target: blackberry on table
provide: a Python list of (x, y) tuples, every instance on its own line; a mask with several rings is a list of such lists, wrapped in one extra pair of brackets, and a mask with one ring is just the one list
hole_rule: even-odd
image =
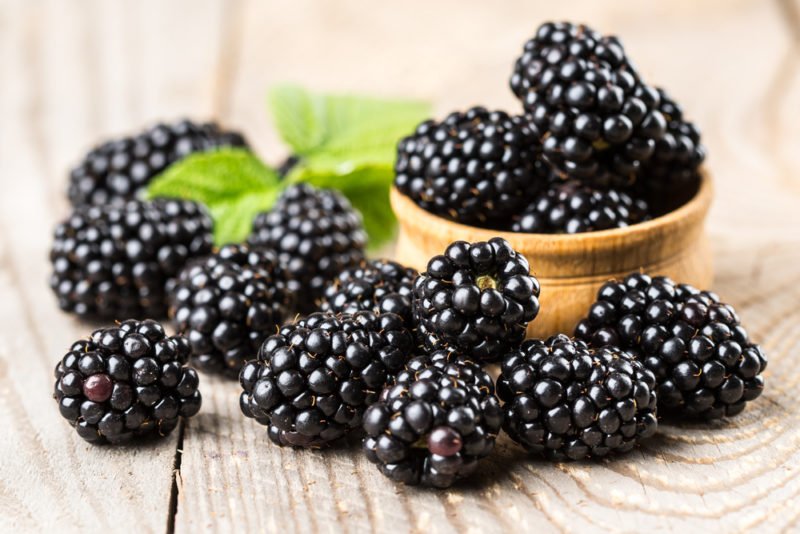
[(747, 403), (760, 395), (764, 386), (763, 372), (767, 365), (767, 358), (759, 345), (753, 344), (732, 307), (720, 301), (718, 296), (708, 291), (700, 291), (688, 284), (678, 284), (665, 277), (651, 277), (645, 274), (633, 273), (621, 281), (609, 281), (600, 288), (596, 302), (591, 306), (587, 316), (576, 325), (575, 336), (597, 347), (610, 345), (617, 346), (635, 355), (656, 377), (660, 415), (694, 416), (706, 419), (715, 419), (740, 413)]
[(504, 401), (504, 428), (511, 438), (521, 444), (529, 451), (555, 460), (597, 457), (629, 451), (642, 439), (652, 436), (657, 429), (655, 379), (652, 372), (626, 352), (614, 347), (590, 348), (582, 341), (570, 339), (563, 335), (555, 335), (546, 340), (526, 340), (519, 349), (508, 354), (502, 363), (502, 371), (497, 383), (498, 396)]
[(121, 206), (83, 206), (75, 209), (70, 217), (56, 227), (50, 257), (53, 268), (50, 284), (62, 309), (78, 315), (114, 319), (124, 317), (163, 317), (166, 312), (165, 285), (168, 279), (176, 274), (189, 259), (210, 252), (212, 245), (211, 220), (200, 205), (188, 201), (168, 199), (157, 199), (151, 202), (130, 201)]
[(575, 178), (600, 186), (618, 186), (633, 183), (654, 152), (656, 143), (665, 133), (667, 126), (665, 118), (660, 109), (661, 101), (659, 92), (642, 81), (627, 56), (619, 39), (613, 36), (604, 36), (584, 25), (548, 22), (539, 27), (535, 37), (525, 44), (523, 55), (517, 60), (510, 82), (512, 90), (521, 100), (534, 125), (542, 133), (544, 157), (564, 176)]
[(185, 335), (190, 343), (192, 351), (191, 363), (201, 371), (224, 374), (235, 379), (246, 360), (254, 358), (263, 340), (275, 332), (286, 317), (291, 303), (291, 296), (277, 277), (277, 257), (269, 250), (254, 251), (243, 245), (226, 245), (210, 256), (189, 263), (177, 277), (167, 284), (170, 305), (169, 314), (177, 330)]
[(369, 408), (364, 415), (363, 426), (367, 434), (362, 446), (369, 461), (376, 464), (384, 475), (395, 482), (412, 485), (420, 484), (443, 488), (472, 473), (477, 466), (478, 460), (489, 455), (492, 451), (503, 420), (502, 410), (494, 393), (494, 385), (490, 376), (476, 364), (462, 356), (444, 351), (435, 351), (429, 355), (413, 358), (391, 384), (385, 388), (378, 401)]
[(516, 216), (511, 228), (515, 232), (538, 233), (564, 233), (571, 234), (624, 227), (651, 219), (647, 202), (633, 196), (623, 189), (601, 189), (582, 185), (578, 182), (570, 181), (553, 185), (533, 200), (530, 204), (520, 215)]
[(419, 125), (414, 134), (400, 141), (397, 150), (395, 187), (424, 209), (462, 223), (476, 223), (486, 227), (501, 227), (509, 214), (518, 210), (528, 198), (540, 190), (547, 181), (548, 170), (541, 158), (541, 145), (538, 132), (528, 119), (498, 111), (490, 112), (484, 108), (476, 107), (464, 112), (453, 112), (441, 122), (429, 120)]
[(321, 311), (328, 311), (334, 313), (353, 313), (363, 310), (369, 310), (379, 313), (389, 312), (399, 314), (409, 326), (411, 322), (411, 301), (414, 278), (418, 275), (416, 269), (405, 267), (396, 262), (384, 259), (363, 262), (359, 267), (346, 269), (338, 275), (331, 285), (326, 288), (320, 307)]
[(448, 246), (444, 254), (435, 256), (428, 262), (427, 271), (419, 275), (414, 282), (413, 316), (421, 341), (428, 350), (450, 348), (462, 351), (481, 362), (495, 361), (524, 340), (527, 326), (538, 314), (540, 286), (537, 279), (531, 275), (527, 258), (514, 250), (503, 238), (494, 238), (486, 242), (469, 243), (457, 241)]
[(197, 124), (187, 120), (170, 124), (157, 124), (136, 135), (105, 142), (92, 149), (71, 172), (68, 196), (74, 206), (89, 204), (101, 205), (123, 203), (128, 200), (136, 199), (141, 190), (149, 183), (151, 179), (176, 161), (191, 153), (205, 151), (223, 146), (248, 147), (241, 133), (221, 129), (216, 123)]
[(72, 424), (81, 438), (94, 443), (122, 443), (134, 438), (151, 434), (166, 435), (176, 427), (180, 417), (191, 417), (199, 411), (202, 399), (198, 387), (198, 374), (192, 369), (184, 366), (189, 356), (189, 344), (184, 338), (177, 336), (168, 337), (160, 324), (152, 320), (127, 320), (113, 327), (96, 330), (88, 339), (76, 341), (55, 368), (55, 398), (62, 416)]
[(359, 213), (353, 209), (348, 200), (336, 190), (318, 189), (307, 184), (299, 183), (289, 187), (283, 192), (272, 210), (256, 216), (248, 243), (254, 248), (264, 248), (276, 251), (287, 287), (296, 297), (297, 312), (305, 314), (314, 311), (327, 285), (341, 270), (359, 265), (364, 259), (366, 236)]
[(316, 447), (339, 438), (360, 425), (364, 410), (375, 401), (389, 378), (402, 369), (413, 348), (413, 338), (400, 316), (392, 313), (376, 314), (370, 311), (360, 311), (354, 314), (331, 315), (326, 313), (314, 313), (294, 323), (285, 325), (274, 335), (265, 340), (258, 354), (258, 359), (247, 362), (241, 370), (240, 380), (243, 390), (240, 396), (240, 408), (245, 415), (268, 427), (268, 436), (275, 444), (305, 447)]

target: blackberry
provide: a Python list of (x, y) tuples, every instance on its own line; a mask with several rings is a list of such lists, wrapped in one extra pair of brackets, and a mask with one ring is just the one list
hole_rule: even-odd
[(653, 156), (642, 172), (641, 191), (663, 213), (673, 210), (689, 200), (696, 192), (698, 180), (698, 168), (705, 159), (706, 149), (701, 143), (701, 133), (695, 124), (685, 120), (680, 106), (662, 89), (658, 89), (661, 103), (660, 110), (667, 120), (667, 129), (665, 134), (656, 144)]
[(462, 223), (477, 224), (486, 227), (501, 227), (509, 214), (518, 210), (528, 198), (540, 190), (547, 181), (547, 168), (541, 157), (539, 134), (529, 120), (500, 111), (489, 112), (485, 108), (475, 107), (463, 113), (455, 112), (439, 123), (429, 120), (419, 125), (414, 134), (400, 141), (397, 150), (395, 186), (421, 207), (433, 213)]
[(170, 304), (169, 313), (176, 329), (188, 338), (192, 350), (191, 363), (202, 372), (222, 373), (235, 379), (246, 360), (254, 358), (263, 340), (275, 332), (286, 317), (290, 306), (290, 295), (277, 277), (277, 259), (271, 251), (251, 251), (246, 245), (225, 245), (212, 255), (192, 262), (184, 268), (177, 278), (171, 280), (167, 285)]
[(410, 325), (411, 321), (411, 303), (413, 280), (418, 274), (415, 269), (405, 267), (396, 262), (384, 259), (363, 262), (358, 268), (346, 269), (339, 274), (332, 284), (326, 287), (320, 310), (335, 313), (354, 313), (361, 310), (371, 310), (377, 313), (390, 312), (398, 314)]
[(190, 351), (187, 340), (178, 336), (167, 337), (161, 325), (153, 320), (127, 320), (113, 327), (96, 330), (88, 339), (76, 341), (55, 368), (55, 394), (61, 415), (74, 426), (79, 436), (92, 443), (119, 443), (150, 434), (166, 435), (177, 426), (180, 417), (191, 417), (199, 411), (201, 404), (197, 372), (184, 366)]
[(247, 240), (252, 247), (272, 249), (277, 253), (283, 276), (290, 291), (296, 295), (297, 312), (305, 314), (315, 311), (316, 301), (321, 298), (328, 283), (343, 269), (359, 265), (364, 259), (364, 250), (366, 238), (359, 213), (353, 209), (347, 199), (335, 190), (317, 189), (309, 185), (300, 183), (290, 186), (283, 192), (272, 210), (257, 215), (253, 223), (253, 232)]
[(521, 100), (534, 125), (542, 133), (544, 157), (564, 176), (580, 179), (601, 186), (631, 184), (641, 172), (641, 168), (653, 155), (656, 143), (666, 132), (666, 120), (659, 108), (661, 104), (659, 92), (642, 82), (627, 56), (619, 39), (613, 36), (603, 36), (586, 26), (567, 23), (544, 23), (538, 30), (536, 36), (526, 43), (523, 54), (516, 62), (510, 87)]
[(315, 447), (339, 438), (360, 425), (364, 410), (375, 401), (390, 376), (402, 369), (413, 347), (413, 338), (398, 315), (391, 313), (376, 314), (368, 310), (351, 314), (332, 315), (324, 313), (314, 313), (295, 323), (284, 325), (277, 334), (266, 339), (258, 354), (258, 359), (247, 362), (242, 369), (240, 379), (243, 390), (240, 397), (240, 408), (245, 415), (268, 427), (268, 436), (275, 444), (308, 447)]
[(137, 197), (150, 180), (173, 163), (191, 153), (213, 149), (221, 146), (246, 147), (247, 143), (240, 133), (222, 130), (216, 123), (196, 124), (186, 119), (172, 124), (157, 124), (134, 136), (108, 141), (94, 148), (87, 154), (82, 162), (71, 170), (68, 196), (74, 207), (86, 204), (104, 205), (109, 203), (120, 204)]
[(532, 453), (543, 455), (553, 460), (580, 459), (630, 451), (642, 439), (652, 436), (657, 429), (655, 379), (652, 372), (626, 352), (614, 347), (590, 348), (582, 341), (574, 341), (563, 335), (555, 335), (546, 340), (528, 340), (504, 359), (497, 385), (498, 396), (504, 401), (504, 428), (511, 438)]
[(384, 389), (379, 400), (365, 412), (363, 426), (367, 434), (362, 446), (369, 461), (378, 465), (382, 473), (395, 482), (407, 484), (421, 484), (443, 488), (472, 473), (480, 459), (489, 455), (492, 451), (503, 420), (502, 410), (494, 393), (494, 385), (491, 377), (476, 364), (462, 357), (441, 350), (428, 355), (412, 359), (391, 385)]
[(651, 219), (647, 201), (633, 197), (625, 189), (601, 189), (581, 184), (575, 180), (559, 184), (555, 184), (534, 199), (528, 207), (519, 215), (515, 217), (511, 229), (515, 232), (540, 233), (564, 233), (571, 234), (624, 227)]
[(635, 272), (621, 281), (609, 281), (600, 288), (597, 300), (590, 308), (587, 316), (576, 325), (575, 335), (596, 347), (615, 345), (635, 355), (656, 377), (660, 415), (679, 415), (715, 419), (740, 413), (747, 402), (759, 397), (765, 384), (761, 374), (767, 364), (766, 356), (758, 345), (751, 343), (733, 308), (721, 302), (715, 293), (699, 290), (686, 284), (678, 284), (665, 277), (652, 277)]
[(178, 273), (188, 259), (211, 252), (211, 220), (200, 205), (188, 201), (168, 199), (157, 199), (151, 202), (131, 201), (121, 206), (83, 206), (75, 209), (70, 217), (56, 227), (50, 257), (53, 268), (50, 284), (62, 309), (79, 315), (106, 318), (135, 317), (160, 317), (166, 314), (165, 285), (168, 279)]
[(502, 238), (494, 238), (487, 242), (468, 243), (457, 241), (448, 246), (444, 254), (435, 256), (429, 261), (426, 272), (419, 275), (414, 282), (413, 316), (422, 342), (429, 351), (450, 347), (466, 353), (481, 362), (495, 361), (525, 338), (527, 324), (535, 318), (539, 310), (539, 282), (530, 272), (528, 261)]

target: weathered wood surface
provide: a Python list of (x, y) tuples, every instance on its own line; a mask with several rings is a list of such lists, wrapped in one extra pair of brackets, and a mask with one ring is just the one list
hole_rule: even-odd
[[(798, 3), (789, 0), (630, 2), (479, 2), (410, 0), (401, 4), (360, 1), (328, 2), (187, 1), (163, 2), (0, 0), (0, 451), (0, 532), (102, 531), (405, 532), (732, 530), (800, 530), (800, 310), (800, 20)], [(717, 194), (708, 225), (717, 266), (714, 289), (735, 305), (754, 338), (762, 342), (770, 357), (765, 394), (738, 418), (713, 425), (662, 426), (659, 437), (626, 457), (595, 463), (552, 464), (526, 458), (513, 443), (501, 438), (498, 453), (484, 462), (479, 479), (446, 492), (394, 487), (356, 453), (357, 446), (318, 453), (272, 447), (262, 428), (239, 416), (236, 384), (203, 377), (204, 409), (179, 432), (156, 443), (117, 449), (87, 446), (63, 423), (50, 397), (52, 368), (69, 344), (93, 328), (59, 312), (46, 284), (51, 227), (68, 209), (63, 193), (68, 168), (91, 143), (103, 136), (127, 132), (159, 118), (212, 116), (245, 130), (259, 152), (274, 161), (285, 155), (262, 107), (267, 86), (288, 79), (316, 88), (418, 96), (433, 99), (439, 114), (478, 103), (515, 110), (505, 79), (521, 44), (544, 18), (581, 20), (622, 36), (642, 71), (657, 83), (668, 86), (704, 130)]]

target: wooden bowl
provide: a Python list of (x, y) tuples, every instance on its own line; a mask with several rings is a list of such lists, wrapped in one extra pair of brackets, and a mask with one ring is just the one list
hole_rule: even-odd
[(541, 312), (528, 328), (528, 337), (544, 337), (557, 333), (572, 334), (575, 324), (584, 316), (595, 299), (597, 290), (606, 281), (639, 270), (652, 275), (661, 275), (702, 288), (710, 287), (713, 276), (712, 256), (705, 230), (704, 223), (712, 198), (712, 184), (707, 174), (703, 172), (697, 192), (691, 200), (676, 210), (652, 220), (625, 228), (569, 235), (561, 234), (528, 234), (489, 230), (456, 223), (439, 217), (420, 208), (409, 198), (393, 188), (390, 195), (391, 204), (399, 220), (399, 232), (396, 253), (397, 260), (422, 272), (432, 256), (443, 253), (450, 242), (461, 240), (469, 242), (484, 241), (496, 236), (504, 238), (529, 260), (532, 272), (541, 284)]

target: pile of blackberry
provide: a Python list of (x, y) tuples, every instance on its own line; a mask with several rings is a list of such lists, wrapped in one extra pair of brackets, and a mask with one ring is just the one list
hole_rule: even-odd
[(720, 301), (716, 294), (684, 284), (678, 284), (665, 277), (651, 277), (645, 274), (633, 273), (621, 281), (609, 281), (598, 290), (597, 300), (590, 308), (587, 316), (578, 323), (574, 335), (595, 347), (617, 346), (631, 353), (655, 375), (660, 415), (692, 416), (707, 419), (715, 419), (740, 413), (747, 403), (760, 395), (764, 386), (762, 374), (767, 365), (767, 359), (760, 346), (753, 344), (732, 307)]
[(83, 206), (75, 209), (70, 217), (55, 228), (50, 257), (53, 268), (50, 284), (62, 309), (80, 316), (114, 319), (126, 317), (163, 317), (166, 312), (165, 284), (169, 278), (177, 274), (189, 258), (209, 253), (211, 249), (211, 221), (203, 208), (191, 201), (159, 199), (151, 202), (130, 201), (120, 206)]
[(282, 326), (278, 332), (265, 340), (258, 353), (258, 358), (247, 362), (242, 369), (239, 379), (243, 389), (240, 398), (240, 408), (245, 415), (268, 427), (268, 436), (275, 444), (305, 447), (317, 447), (340, 438), (353, 429), (359, 428), (364, 410), (375, 402), (390, 377), (402, 369), (414, 348), (412, 336), (401, 317), (392, 313), (377, 314), (370, 311), (360, 311), (353, 314), (314, 313), (293, 323)]
[(71, 170), (68, 197), (74, 206), (89, 204), (101, 205), (122, 203), (136, 198), (151, 179), (176, 161), (191, 153), (210, 150), (223, 146), (238, 147), (248, 147), (241, 133), (221, 129), (216, 123), (197, 124), (187, 120), (169, 124), (157, 124), (134, 136), (108, 141), (97, 146), (87, 154), (82, 162)]
[(530, 268), (525, 256), (515, 251), (503, 238), (494, 238), (487, 242), (468, 243), (460, 240), (448, 246), (443, 255), (434, 256), (428, 263), (426, 272), (419, 275), (414, 282), (413, 316), (418, 336), (427, 351), (449, 348), (464, 352), (480, 362), (497, 361), (512, 348), (524, 341), (527, 324), (539, 313), (539, 282), (530, 273)]
[(348, 200), (337, 191), (315, 188), (307, 184), (300, 183), (288, 187), (281, 195), (272, 210), (256, 216), (248, 242), (252, 248), (272, 250), (277, 254), (283, 278), (287, 287), (295, 296), (296, 310), (305, 314), (314, 311), (328, 284), (344, 269), (357, 266), (363, 261), (366, 238), (359, 213), (353, 209)]
[(278, 277), (278, 264), (276, 255), (268, 250), (254, 251), (243, 245), (226, 245), (210, 256), (190, 262), (176, 278), (169, 281), (167, 287), (170, 302), (169, 313), (177, 330), (186, 336), (191, 346), (193, 365), (203, 372), (221, 373), (236, 378), (245, 361), (255, 357), (263, 341), (279, 327), (287, 316), (292, 303), (292, 296)]
[(472, 473), (477, 466), (478, 460), (489, 455), (492, 451), (503, 421), (503, 412), (494, 393), (493, 379), (476, 364), (454, 353), (436, 351), (428, 355), (414, 358), (383, 392), (378, 401), (365, 412), (363, 426), (367, 435), (362, 445), (369, 461), (378, 465), (382, 473), (394, 482), (411, 485), (420, 484), (443, 488)]
[[(589, 232), (633, 224), (671, 210), (690, 200), (697, 190), (698, 169), (705, 155), (697, 126), (685, 120), (679, 105), (661, 89), (648, 85), (634, 67), (618, 37), (604, 36), (585, 25), (549, 22), (542, 24), (516, 61), (509, 85), (523, 106), (519, 116), (478, 107), (463, 112), (454, 112), (441, 122), (429, 120), (419, 125), (416, 132), (398, 143), (395, 187), (425, 210), (460, 223), (516, 232), (565, 233)], [(588, 210), (571, 218), (564, 214), (573, 203)], [(593, 198), (591, 209), (585, 206), (586, 191)], [(590, 211), (598, 221), (586, 220)]]
[(593, 458), (604, 456), (612, 452), (628, 452), (639, 440), (652, 436), (657, 428), (655, 378), (652, 372), (626, 352), (614, 347), (590, 348), (582, 341), (574, 341), (563, 335), (555, 335), (546, 340), (528, 340), (505, 358), (497, 385), (498, 395), (504, 402), (505, 420), (504, 427), (509, 436), (533, 453), (544, 455), (553, 460)]
[(176, 427), (181, 417), (191, 417), (199, 411), (202, 399), (198, 389), (198, 375), (193, 369), (185, 367), (190, 351), (188, 343), (181, 337), (168, 337), (160, 324), (152, 320), (127, 320), (116, 326), (97, 330), (87, 339), (76, 341), (55, 368), (55, 396), (61, 415), (73, 425), (79, 436), (89, 442), (118, 444), (145, 435), (166, 435)]

